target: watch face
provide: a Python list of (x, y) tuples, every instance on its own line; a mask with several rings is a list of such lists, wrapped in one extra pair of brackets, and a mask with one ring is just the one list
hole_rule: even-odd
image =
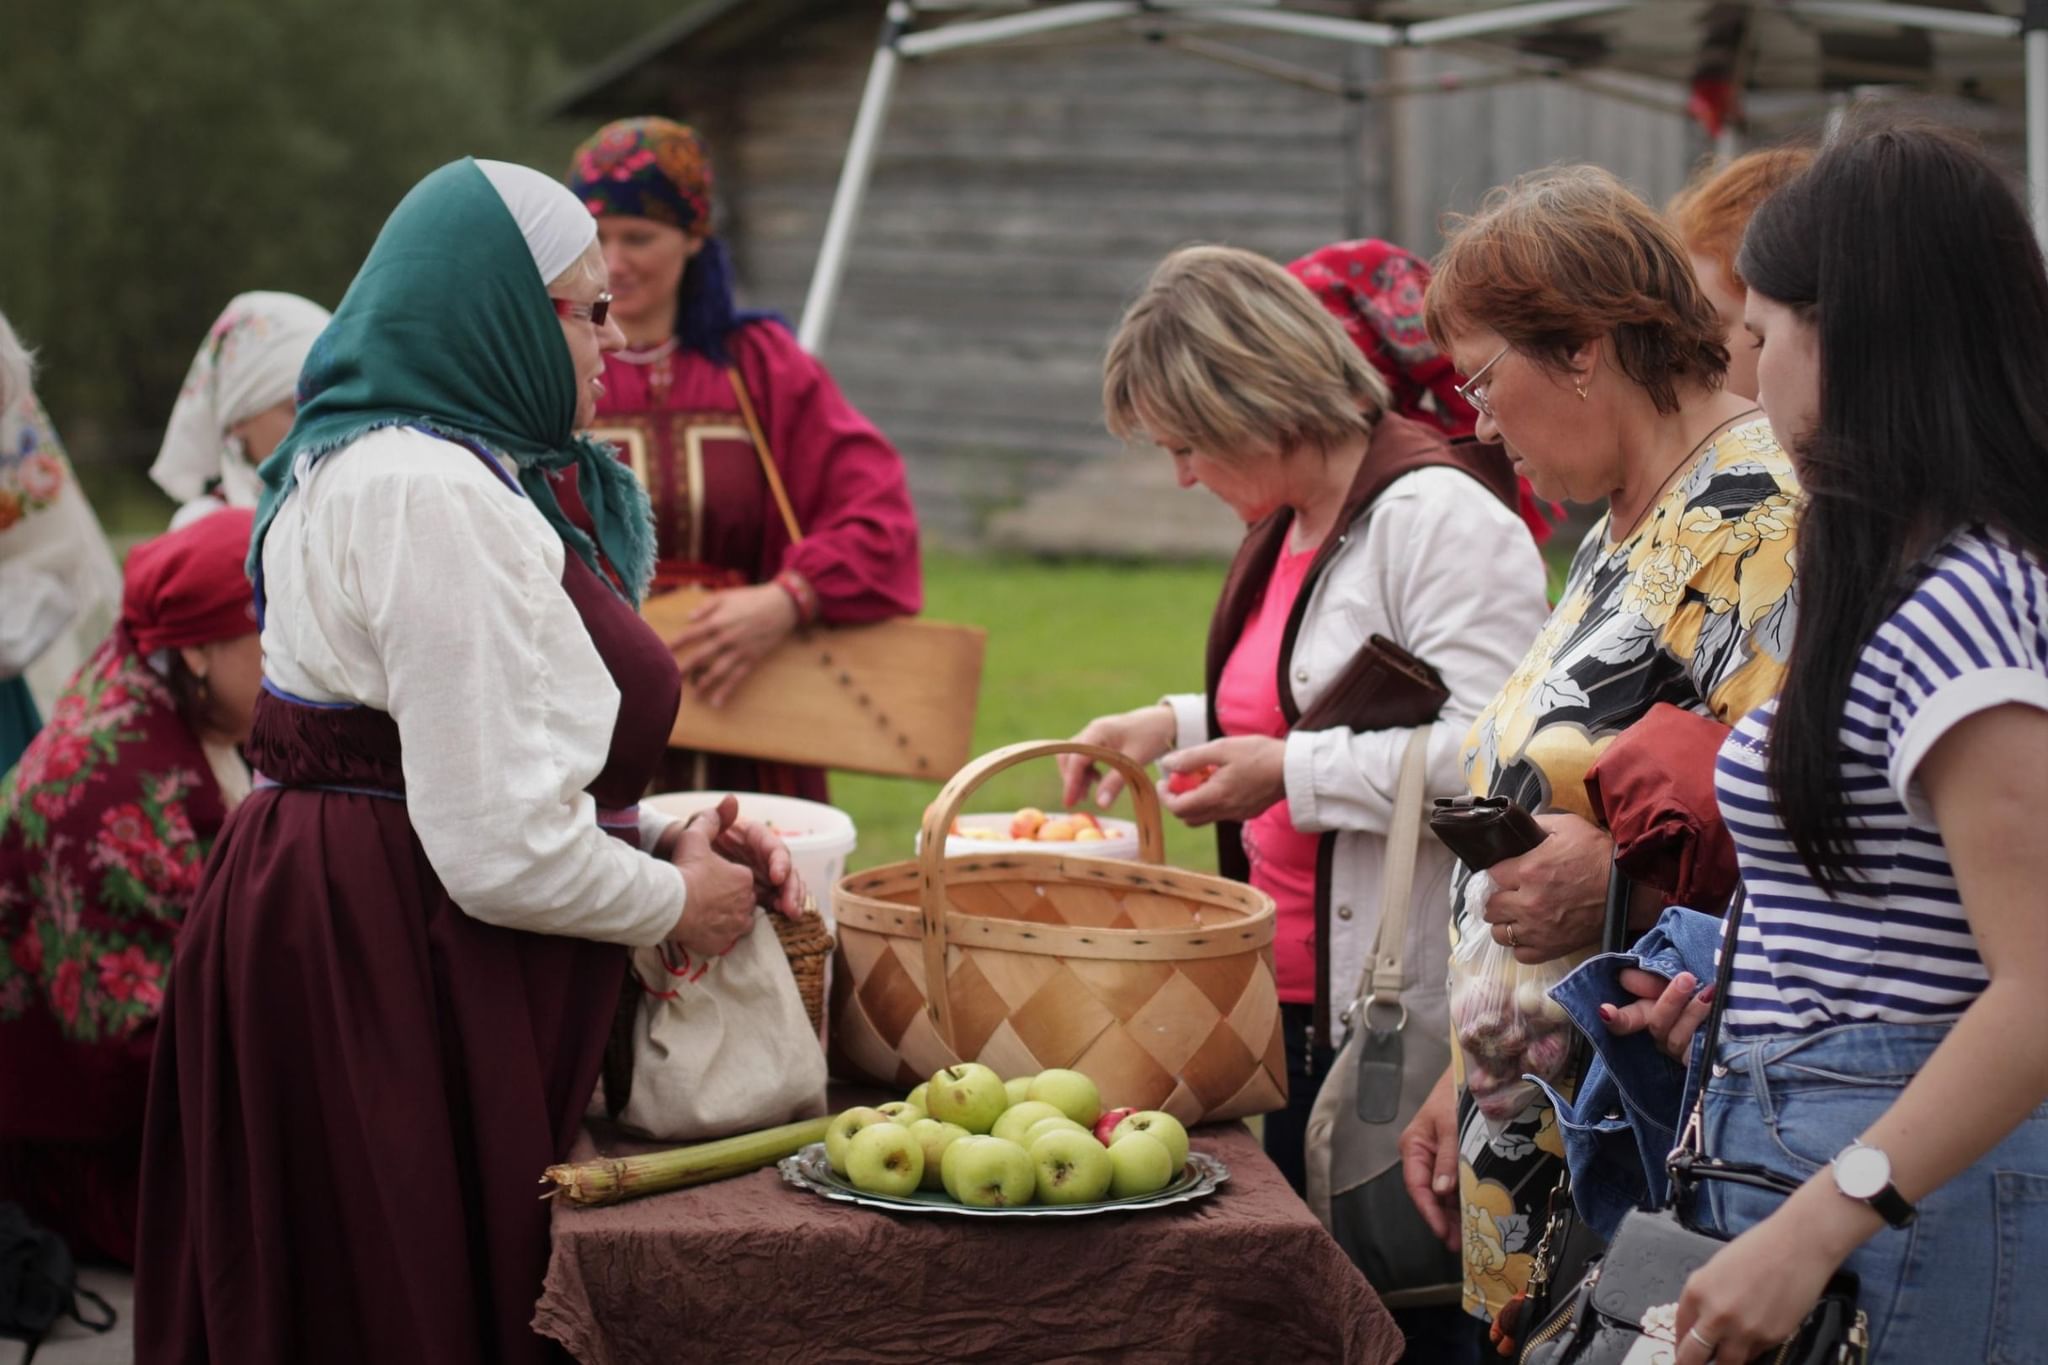
[(1843, 1151), (1834, 1162), (1835, 1180), (1841, 1192), (1853, 1198), (1869, 1199), (1877, 1195), (1891, 1183), (1889, 1160), (1883, 1151), (1870, 1147), (1856, 1146)]

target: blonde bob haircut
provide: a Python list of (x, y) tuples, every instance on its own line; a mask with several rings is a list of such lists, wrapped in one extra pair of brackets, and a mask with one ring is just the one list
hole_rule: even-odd
[(1227, 463), (1271, 453), (1286, 455), (1305, 447), (1324, 452), (1370, 433), (1390, 402), (1385, 382), (1309, 290), (1279, 265), (1250, 251), (1220, 246), (1193, 246), (1174, 251), (1157, 267), (1111, 339), (1105, 363), (1104, 404), (1108, 427), (1118, 438), (1188, 446)]

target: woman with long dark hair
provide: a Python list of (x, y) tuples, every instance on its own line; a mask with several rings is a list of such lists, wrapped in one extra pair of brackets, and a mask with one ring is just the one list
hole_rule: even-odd
[[(2048, 1300), (2030, 1282), (2048, 1244), (2048, 941), (2040, 927), (2048, 850), (2038, 831), (2048, 789), (2048, 276), (2022, 204), (1980, 151), (1941, 131), (1885, 126), (1847, 135), (1755, 214), (1738, 262), (1749, 289), (1744, 321), (1759, 341), (1760, 400), (1801, 474), (1800, 618), (1783, 693), (1739, 724), (1719, 758), (1718, 787), (1749, 893), (1704, 1107), (1706, 1151), (1804, 1181), (1789, 1199), (1741, 1187), (1716, 1188), (1708, 1214), (1737, 1239), (1689, 1279), (1676, 1318), (1679, 1362), (1741, 1362), (1789, 1336), (1838, 1267), (1858, 1274), (1876, 1362), (2038, 1359), (2048, 1336)], [(1670, 1051), (1690, 1043), (1691, 1025), (1655, 1030)]]

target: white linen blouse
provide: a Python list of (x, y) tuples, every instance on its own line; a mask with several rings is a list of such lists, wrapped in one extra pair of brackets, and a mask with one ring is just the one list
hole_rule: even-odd
[[(621, 696), (561, 582), (567, 548), (538, 510), (468, 449), (409, 428), (374, 431), (316, 463), (301, 459), (296, 488), (279, 509), (262, 547), (266, 617), (261, 639), (267, 679), (278, 689), (314, 702), (352, 702), (387, 712), (399, 727), (409, 818), (424, 851), (455, 905), (479, 920), (513, 929), (640, 946), (659, 943), (676, 923), (686, 896), (680, 870), (603, 832), (586, 788), (606, 763)], [(646, 849), (671, 820), (646, 812), (640, 827)]]

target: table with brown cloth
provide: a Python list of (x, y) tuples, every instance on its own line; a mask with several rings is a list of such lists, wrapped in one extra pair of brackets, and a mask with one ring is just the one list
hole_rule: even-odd
[[(873, 1362), (944, 1361), (1336, 1361), (1388, 1365), (1402, 1355), (1402, 1336), (1377, 1296), (1240, 1124), (1196, 1129), (1192, 1146), (1223, 1161), (1231, 1176), (1217, 1193), (1190, 1203), (1133, 1214), (1009, 1219), (890, 1213), (838, 1202), (786, 1185), (775, 1169), (608, 1207), (583, 1209), (559, 1200), (553, 1215), (553, 1248), (533, 1326), (588, 1365), (704, 1360)], [(650, 1147), (606, 1140), (602, 1148), (586, 1130), (570, 1159)]]

